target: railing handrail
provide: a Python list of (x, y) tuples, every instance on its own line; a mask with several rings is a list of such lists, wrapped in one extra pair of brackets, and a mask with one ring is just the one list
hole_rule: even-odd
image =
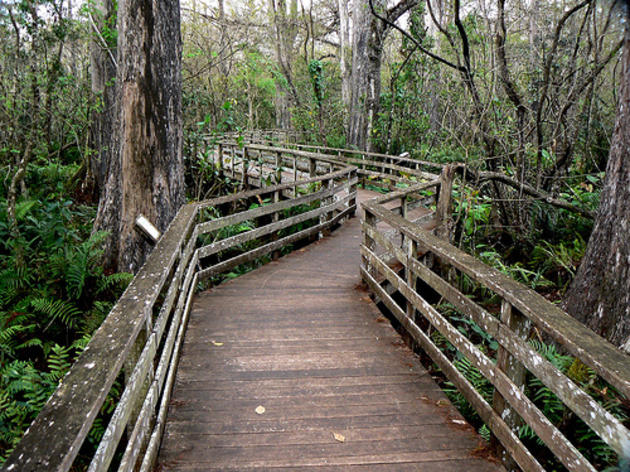
[[(437, 163), (429, 161), (414, 159), (405, 156), (367, 151), (356, 149), (330, 147), (318, 145), (295, 143), (286, 142), (278, 144), (293, 146), (300, 148), (308, 148), (336, 152), (336, 153), (341, 152), (348, 154), (357, 154), (363, 156), (369, 156), (395, 160), (399, 162), (404, 162), (412, 164), (420, 164), (440, 169), (446, 166), (446, 164)], [(253, 134), (249, 132), (236, 132), (224, 133), (223, 136), (228, 137), (237, 137), (239, 136), (263, 139), (264, 134), (268, 134), (268, 130), (261, 131), (263, 132)], [(297, 131), (293, 133), (298, 133)]]
[[(591, 465), (573, 445), (558, 431), (523, 393), (519, 379), (512, 377), (507, 373), (517, 361), (540, 380), (599, 436), (622, 457), (630, 453), (630, 433), (624, 425), (540, 355), (525, 341), (523, 328), (532, 322), (626, 397), (630, 398), (630, 362), (629, 356), (534, 291), (484, 263), (382, 205), (388, 198), (382, 197), (361, 203), (365, 213), (362, 275), (367, 284), (464, 395), (510, 454), (524, 470), (544, 470), (514, 433), (510, 418), (518, 413), (569, 470), (594, 470)], [(482, 328), (499, 343), (499, 349), (516, 359), (508, 367), (507, 358), (495, 364), (472, 344), (415, 290), (415, 279), (421, 279), (444, 299)], [(459, 350), (492, 384), (502, 399), (492, 409), (416, 324), (413, 315), (416, 309)], [(490, 314), (422, 263), (415, 254), (415, 247), (431, 255), (443, 265), (453, 267), (503, 298), (501, 319)], [(376, 281), (375, 272), (390, 282), (413, 308), (405, 313)], [(383, 246), (387, 254), (392, 255), (405, 267), (405, 277), (401, 278), (375, 252), (375, 246)], [(376, 225), (379, 220), (402, 235), (402, 248), (383, 235)], [(403, 199), (419, 190), (412, 188), (397, 192), (396, 198)]]

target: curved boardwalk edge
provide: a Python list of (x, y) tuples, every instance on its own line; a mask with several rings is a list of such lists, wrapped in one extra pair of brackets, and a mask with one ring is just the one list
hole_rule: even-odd
[(360, 286), (359, 261), (360, 221), (353, 219), (326, 239), (197, 296), (192, 309), (159, 459), (158, 470), (246, 470), (254, 468), (281, 470), (457, 470), (486, 471), (503, 470), (497, 464), (475, 456), (481, 443), (473, 429), (468, 426)]

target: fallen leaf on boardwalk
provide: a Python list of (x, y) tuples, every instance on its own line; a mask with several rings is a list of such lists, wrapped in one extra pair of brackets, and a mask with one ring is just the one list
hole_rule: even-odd
[(264, 406), (260, 405), (255, 410), (256, 413), (260, 415), (264, 414), (266, 410)]
[(467, 423), (463, 420), (455, 419), (452, 419), (451, 422), (458, 424), (464, 425)]
[(212, 343), (213, 345), (218, 347), (223, 346), (224, 343), (222, 342), (212, 341)]
[(333, 436), (336, 441), (341, 442), (345, 442), (345, 436), (342, 435), (338, 433), (333, 432)]

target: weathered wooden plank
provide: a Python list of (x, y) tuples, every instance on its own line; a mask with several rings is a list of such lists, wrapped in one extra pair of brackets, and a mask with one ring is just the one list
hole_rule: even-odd
[[(291, 188), (295, 185), (291, 182), (280, 184), (262, 188), (225, 196), (203, 201), (196, 204), (199, 209), (210, 207), (232, 202), (236, 200), (249, 198)], [(345, 168), (323, 176), (319, 176), (315, 178), (310, 178), (299, 181), (299, 185), (305, 185), (321, 181), (323, 177), (338, 179), (346, 178), (350, 176), (356, 175), (356, 168)]]
[(314, 201), (323, 199), (341, 191), (346, 188), (347, 183), (343, 183), (331, 188), (325, 188), (313, 193), (263, 206), (254, 209), (241, 212), (197, 225), (198, 234), (206, 234), (213, 231), (245, 221), (272, 214), (282, 210), (290, 208), (297, 205), (310, 203)]
[[(183, 314), (183, 318), (177, 330), (177, 339), (174, 343), (172, 357), (164, 354), (160, 360), (160, 364), (156, 370), (156, 382), (158, 382), (160, 370), (168, 366), (168, 372), (166, 379), (165, 386), (161, 396), (160, 405), (157, 416), (156, 421), (147, 446), (147, 450), (143, 458), (140, 468), (140, 472), (148, 472), (153, 470), (166, 423), (166, 417), (169, 401), (170, 401), (180, 354), (181, 347), (188, 321), (192, 299), (198, 279), (196, 273), (191, 284)], [(162, 386), (157, 386), (160, 391)]]
[[(391, 463), (398, 463), (401, 458), (394, 458), (397, 454), (414, 456), (417, 462), (430, 461), (434, 460), (435, 456), (444, 457), (443, 451), (454, 452), (456, 457), (461, 457), (476, 447), (477, 442), (471, 440), (454, 443), (447, 437), (405, 438), (391, 440), (374, 437), (370, 440), (353, 440), (351, 433), (343, 444), (334, 441), (319, 444), (315, 447), (309, 443), (284, 445), (280, 444), (258, 446), (246, 444), (236, 446), (214, 447), (203, 446), (202, 441), (190, 445), (198, 452), (192, 460), (185, 460), (198, 464), (211, 464), (215, 467), (226, 467), (269, 468), (279, 464), (286, 466), (313, 465), (325, 465), (339, 463), (369, 463), (377, 461), (379, 457), (386, 456)], [(178, 457), (182, 451), (173, 451), (173, 453), (164, 455), (165, 461), (171, 460), (179, 462), (184, 462)], [(455, 452), (463, 450), (464, 454)]]
[[(498, 320), (460, 292), (446, 282), (417, 260), (405, 260), (401, 250), (395, 247), (391, 242), (377, 234), (372, 236), (381, 244), (387, 247), (398, 259), (402, 263), (422, 279), (459, 310), (478, 324), (485, 331), (494, 337), (501, 346), (506, 349), (513, 355), (533, 374), (538, 378), (549, 388), (572, 410), (599, 434), (609, 442), (621, 441), (623, 447), (623, 438), (628, 436), (626, 428), (600, 405), (523, 340), (516, 336), (512, 330), (500, 324)], [(620, 432), (617, 440), (611, 432), (611, 428)], [(365, 227), (369, 234), (373, 234), (373, 228)]]
[(342, 218), (355, 210), (353, 206), (352, 208), (347, 208), (334, 218), (330, 220), (269, 243), (240, 255), (219, 263), (203, 270), (199, 271), (199, 278), (203, 280), (214, 275), (219, 274), (239, 265), (253, 260), (269, 253), (284, 246), (316, 234), (323, 229), (327, 228), (339, 222)]
[(195, 226), (192, 234), (179, 260), (178, 266), (172, 279), (168, 290), (157, 317), (154, 329), (158, 339), (161, 339), (163, 334), (176, 298), (180, 290), (180, 285), (188, 267), (190, 259), (193, 253), (198, 235), (197, 227)]
[[(253, 464), (262, 469), (301, 467), (300, 458), (321, 468), (334, 463), (338, 471), (355, 465), (378, 466), (373, 456), (377, 455), (397, 466), (413, 464), (416, 470), (423, 470), (423, 463), (444, 463), (447, 456), (465, 469), (468, 464), (480, 464), (470, 456), (478, 440), (411, 353), (357, 285), (359, 220), (349, 221), (328, 238), (221, 285), (197, 297), (185, 343), (159, 463), (168, 470), (192, 468), (223, 470), (248, 470)], [(332, 431), (346, 435), (344, 444), (334, 440)], [(485, 462), (481, 470), (501, 470), (498, 465)], [(254, 411), (259, 404), (267, 409), (261, 415)], [(421, 451), (436, 449), (424, 456)]]
[[(364, 463), (345, 465), (321, 465), (316, 467), (306, 466), (276, 467), (270, 470), (277, 472), (367, 472), (460, 472), (464, 471), (469, 472), (486, 472), (489, 470), (488, 461), (467, 455), (460, 458), (452, 456), (444, 460), (436, 459), (430, 462), (423, 462), (420, 467), (417, 462), (399, 462), (392, 464), (388, 462), (364, 464)], [(186, 472), (206, 472), (214, 470), (220, 470), (223, 472), (243, 472), (244, 468), (242, 466), (236, 467), (227, 467), (213, 468), (212, 464), (191, 464), (186, 467)]]
[(235, 246), (258, 238), (315, 218), (332, 210), (340, 208), (350, 200), (351, 196), (349, 195), (340, 200), (326, 206), (322, 206), (313, 210), (265, 225), (257, 228), (213, 243), (199, 248), (199, 258), (204, 258)]
[[(374, 160), (367, 160), (352, 158), (344, 159), (345, 162), (359, 166), (376, 166), (400, 172), (402, 174), (408, 174), (428, 180), (434, 180), (439, 177), (437, 174), (430, 173), (411, 168), (388, 163)], [(391, 174), (386, 174), (380, 173), (384, 178), (397, 177)]]
[[(316, 151), (327, 151), (331, 157), (335, 155), (331, 153), (338, 153), (336, 157), (344, 160), (349, 159), (354, 159), (351, 157), (347, 157), (346, 154), (354, 155), (358, 154), (376, 158), (393, 160), (393, 162), (404, 163), (414, 166), (424, 166), (436, 169), (441, 169), (445, 165), (438, 163), (414, 159), (406, 157), (370, 152), (356, 150), (309, 145), (291, 143), (290, 146), (298, 148), (306, 148), (313, 149)], [(338, 156), (340, 152), (342, 156)], [(378, 159), (377, 162), (381, 162)]]
[(404, 189), (399, 190), (378, 196), (368, 202), (364, 202), (364, 206), (368, 204), (373, 205), (381, 205), (395, 200), (399, 200), (404, 197), (412, 197), (417, 195), (421, 199), (425, 199), (426, 197), (418, 194), (420, 192), (440, 186), (439, 180), (435, 180), (429, 182), (419, 183)]
[(140, 455), (144, 450), (146, 441), (151, 430), (151, 425), (158, 399), (159, 394), (156, 383), (152, 383), (149, 389), (136, 423), (128, 440), (126, 448), (118, 468), (118, 472), (132, 472), (136, 469), (136, 464)]
[[(450, 438), (452, 433), (449, 428), (445, 428), (441, 425), (405, 425), (393, 424), (374, 428), (351, 428), (340, 430), (340, 434), (352, 441), (368, 441), (375, 438), (386, 440), (434, 438)], [(280, 444), (289, 445), (298, 445), (311, 444), (314, 448), (320, 444), (337, 444), (331, 433), (325, 429), (319, 430), (262, 433), (249, 435), (246, 446), (271, 446)], [(179, 435), (179, 441), (175, 440), (170, 449), (165, 449), (166, 454), (176, 454), (186, 448), (186, 441), (198, 443), (203, 441), (207, 447), (230, 447), (242, 445), (242, 436), (236, 433), (216, 434), (210, 433), (204, 434), (191, 435), (175, 433), (169, 433), (174, 440)], [(465, 445), (475, 447), (478, 443), (478, 438), (471, 433), (468, 437), (464, 437), (462, 441)]]
[(134, 406), (138, 404), (139, 396), (143, 392), (143, 388), (150, 369), (153, 365), (153, 361), (155, 357), (157, 348), (156, 341), (156, 335), (152, 334), (149, 338), (137, 363), (127, 382), (126, 386), (108, 424), (98, 448), (88, 468), (88, 472), (96, 472), (107, 471), (115, 452), (119, 442), (131, 416)]
[[(500, 345), (513, 355), (549, 388), (608, 444), (620, 454), (627, 450), (630, 434), (623, 424), (539, 354), (523, 340), (518, 337), (509, 327), (499, 324), (497, 320), (435, 274), (416, 260), (405, 260), (400, 250), (396, 248), (387, 239), (377, 236), (379, 242), (395, 253), (401, 263), (408, 266), (426, 282), (464, 313), (471, 318), (498, 341)], [(555, 443), (554, 436), (547, 436), (542, 438), (545, 442)], [(374, 237), (373, 228), (365, 227), (366, 231)], [(565, 455), (564, 461), (572, 460)]]

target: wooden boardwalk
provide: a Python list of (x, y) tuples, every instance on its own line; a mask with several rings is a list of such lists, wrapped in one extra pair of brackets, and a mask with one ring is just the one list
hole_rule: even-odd
[(360, 220), (356, 217), (325, 239), (197, 296), (189, 322), (157, 467), (158, 471), (252, 470), (469, 471), (499, 471), (501, 467), (475, 454), (481, 440), (456, 411), (359, 285), (359, 256)]

